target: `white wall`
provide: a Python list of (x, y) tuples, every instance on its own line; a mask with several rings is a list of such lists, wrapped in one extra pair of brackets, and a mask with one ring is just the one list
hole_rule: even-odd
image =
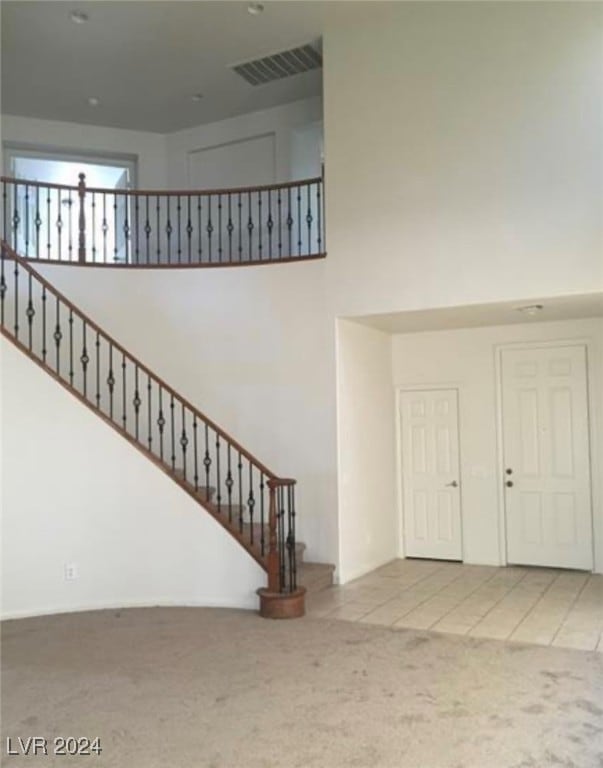
[[(603, 320), (599, 319), (515, 325), (397, 335), (393, 337), (393, 383), (396, 388), (442, 386), (459, 388), (459, 407), (463, 542), (465, 562), (497, 565), (504, 562), (504, 543), (500, 528), (503, 513), (499, 494), (502, 469), (497, 451), (497, 406), (495, 361), (497, 348), (501, 345), (520, 342), (577, 340), (588, 342), (590, 411), (592, 427), (591, 439), (596, 571), (603, 572), (603, 399)], [(401, 518), (398, 541), (402, 543)]]
[[(173, 133), (167, 136), (168, 168), (168, 178), (169, 186), (174, 189), (188, 188), (190, 184), (189, 163), (189, 155), (203, 149), (219, 146), (233, 142), (240, 142), (254, 137), (274, 135), (275, 158), (274, 167), (274, 182), (288, 181), (292, 177), (292, 157), (294, 153), (293, 145), (296, 140), (296, 130), (320, 120), (322, 116), (322, 101), (318, 98), (294, 102), (277, 108), (255, 112)], [(267, 183), (265, 177), (256, 183)], [(320, 154), (319, 144), (315, 151)]]
[[(137, 186), (142, 189), (161, 189), (166, 187), (167, 170), (166, 161), (166, 140), (163, 135), (149, 132), (142, 132), (63, 122), (51, 121), (8, 115), (2, 115), (1, 119), (2, 141), (28, 146), (32, 148), (51, 148), (74, 152), (135, 155), (138, 159), (137, 172)], [(71, 183), (77, 185), (77, 178)]]
[(395, 488), (396, 483), (395, 464), (394, 394), (391, 379), (391, 337), (384, 333), (340, 318), (337, 322), (337, 404), (338, 426), (339, 580), (344, 582), (362, 575), (395, 558), (398, 552), (397, 522)]
[(603, 86), (602, 45), (603, 5), (595, 3), (428, 3), (355, 3), (357, 14), (340, 14), (324, 33), (324, 88), (329, 290), (334, 315), (354, 315), (593, 291), (603, 286)]
[(298, 538), (308, 544), (308, 559), (336, 563), (337, 548), (335, 427), (334, 336), (326, 316), (324, 286), (325, 261), (305, 263), (205, 270), (114, 270), (44, 265), (39, 270), (121, 343), (279, 475), (298, 479)]
[[(148, 460), (3, 338), (1, 342), (2, 484), (1, 492), (3, 581), (1, 614), (3, 618), (54, 612), (133, 605), (214, 605), (257, 608), (256, 588), (265, 585), (265, 573), (226, 531)], [(64, 565), (75, 562), (80, 576), (76, 581), (64, 581)]]

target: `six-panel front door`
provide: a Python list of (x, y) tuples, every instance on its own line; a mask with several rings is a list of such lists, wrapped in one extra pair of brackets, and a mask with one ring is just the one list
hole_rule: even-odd
[(407, 557), (418, 557), (457, 560), (462, 560), (459, 462), (458, 407), (456, 390), (424, 390), (403, 392), (400, 397), (403, 482), (405, 551)]
[(592, 543), (586, 367), (586, 351), (584, 346), (561, 346), (548, 348), (504, 350), (502, 354), (502, 398), (507, 548), (508, 563), (561, 567), (592, 570)]

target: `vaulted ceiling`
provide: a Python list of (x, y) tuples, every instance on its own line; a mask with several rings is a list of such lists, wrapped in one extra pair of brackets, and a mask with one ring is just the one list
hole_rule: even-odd
[[(50, 0), (26, 2), (1, 2), (2, 48), (2, 113), (164, 133), (321, 94), (322, 70), (314, 70), (258, 86), (250, 85), (229, 68), (234, 64), (320, 40), (326, 16), (356, 3), (304, 2), (265, 2), (263, 13), (250, 15), (247, 2), (230, 1), (208, 2), (173, 0), (153, 3), (148, 0), (67, 2)], [(85, 23), (75, 23), (70, 16), (76, 10), (89, 17)], [(89, 99), (99, 100), (97, 106), (90, 106)], [(200, 100), (192, 101), (194, 94), (203, 94)]]

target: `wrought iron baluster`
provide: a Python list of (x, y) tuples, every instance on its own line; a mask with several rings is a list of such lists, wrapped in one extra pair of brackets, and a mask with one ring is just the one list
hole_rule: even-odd
[(260, 482), (259, 486), (260, 490), (260, 547), (261, 555), (264, 556), (265, 552), (265, 476), (263, 472), (260, 472)]
[(322, 221), (321, 198), (321, 183), (320, 180), (317, 184), (317, 251), (319, 254), (323, 252), (322, 245)]
[(47, 210), (47, 228), (46, 226), (47, 234), (47, 258), (50, 259), (51, 257), (51, 193), (50, 188), (47, 188), (46, 206)]
[(57, 235), (57, 241), (58, 253), (57, 258), (61, 261), (63, 256), (62, 249), (62, 229), (63, 225), (62, 214), (62, 194), (61, 190), (57, 190), (57, 219), (56, 223)]
[(69, 314), (69, 378), (70, 386), (74, 387), (73, 386), (74, 375), (73, 362), (73, 325), (74, 321), (73, 316), (73, 311), (70, 307)]
[(149, 209), (149, 195), (145, 195), (145, 227), (144, 227), (146, 242), (146, 263), (149, 264), (150, 262), (150, 237), (152, 230), (150, 222)]
[(126, 400), (127, 396), (126, 369), (126, 360), (125, 355), (126, 354), (122, 353), (122, 361), (121, 365), (122, 369), (122, 422), (123, 430), (127, 432), (127, 421)]
[[(249, 462), (249, 493), (247, 501), (247, 506), (249, 515), (250, 531), (251, 531), (250, 540), (252, 546), (254, 542), (254, 516), (255, 498), (253, 490), (253, 466), (251, 462)], [(240, 512), (242, 518), (243, 512), (241, 509)]]
[(161, 219), (160, 212), (160, 206), (159, 197), (157, 194), (156, 199), (156, 253), (157, 263), (160, 263), (161, 259), (161, 255), (160, 242), (161, 238), (160, 219)]
[(108, 232), (107, 209), (107, 204), (106, 193), (103, 193), (102, 198), (102, 228), (101, 226), (103, 237), (103, 262), (107, 264), (107, 236)]
[(268, 193), (268, 218), (267, 222), (268, 236), (268, 257), (271, 261), (273, 257), (273, 239), (272, 241), (274, 223), (272, 215), (272, 192), (269, 188)]
[(192, 240), (193, 228), (191, 214), (191, 195), (187, 195), (187, 227), (188, 249), (188, 262), (191, 263), (192, 261)]
[(187, 480), (187, 451), (189, 440), (186, 430), (186, 413), (184, 404), (181, 405), (181, 428), (180, 444), (182, 452), (183, 472), (184, 480)]
[(5, 267), (6, 256), (4, 244), (1, 244), (0, 269), (0, 323), (3, 328), (5, 325), (5, 298), (7, 290)]
[(229, 522), (232, 522), (232, 493), (233, 481), (231, 467), (231, 446), (228, 442), (227, 451), (227, 474), (225, 483), (227, 490), (228, 516)]
[(67, 194), (67, 216), (68, 238), (68, 261), (74, 261), (73, 244), (73, 218), (72, 203), (73, 203), (71, 190), (69, 190)]
[(196, 414), (193, 413), (193, 433), (194, 455), (194, 483), (195, 491), (199, 491), (199, 483), (198, 460), (198, 442), (197, 425), (197, 421)]
[(55, 309), (55, 328), (53, 336), (55, 343), (56, 350), (55, 353), (55, 367), (57, 374), (60, 374), (60, 346), (63, 334), (62, 333), (60, 323), (60, 307), (59, 298), (56, 296)]
[[(9, 239), (7, 236), (7, 209), (8, 205), (7, 190), (7, 185), (5, 181), (2, 181), (2, 196), (3, 204), (2, 227), (2, 240), (8, 243)], [(5, 258), (3, 251), (2, 258)]]
[(204, 442), (205, 446), (204, 457), (203, 462), (205, 470), (206, 486), (206, 490), (208, 501), (209, 499), (210, 477), (210, 468), (212, 463), (209, 451), (209, 439), (208, 426), (205, 422), (204, 429)]
[(288, 233), (288, 247), (287, 256), (290, 257), (293, 255), (292, 237), (293, 219), (291, 213), (291, 190), (290, 186), (287, 190), (288, 206), (288, 214), (286, 222)]
[(28, 279), (28, 302), (27, 306), (26, 313), (28, 324), (28, 347), (31, 352), (32, 349), (32, 331), (33, 321), (35, 314), (35, 310), (33, 305), (32, 296), (32, 276), (29, 272)]
[(282, 204), (281, 189), (279, 188), (277, 196), (278, 220), (278, 251), (279, 259), (282, 258)]
[(97, 264), (97, 244), (96, 240), (97, 218), (97, 212), (96, 191), (91, 193), (91, 247), (92, 263)]
[(284, 522), (284, 490), (282, 486), (279, 486), (277, 494), (278, 504), (278, 524), (277, 528), (278, 532), (279, 558), (279, 571), (280, 591), (284, 591), (286, 586), (285, 575), (285, 545)]
[(13, 326), (15, 339), (19, 339), (19, 290), (18, 286), (19, 282), (19, 264), (16, 259), (14, 262), (14, 321)]
[(167, 248), (167, 261), (169, 265), (171, 262), (171, 239), (173, 228), (171, 222), (171, 200), (170, 196), (166, 196), (167, 206), (167, 221), (166, 226)]
[(207, 220), (206, 230), (208, 234), (208, 255), (209, 263), (213, 262), (212, 261), (212, 235), (213, 231), (212, 216), (212, 198), (211, 194), (207, 196), (208, 203), (208, 207)]
[(261, 189), (258, 193), (258, 257), (261, 262), (263, 255), (262, 250), (263, 246), (262, 241), (262, 193)]
[(147, 374), (147, 411), (148, 431), (147, 442), (148, 450), (152, 452), (152, 389), (151, 378), (149, 374)]
[(40, 213), (40, 188), (36, 186), (35, 192), (35, 196), (36, 214), (35, 218), (36, 238), (36, 258), (39, 259), (40, 257), (40, 232), (42, 224), (42, 219)]
[[(297, 188), (297, 212), (298, 234), (298, 256), (301, 256), (302, 242), (302, 233), (301, 210), (301, 188), (299, 185)], [(290, 254), (291, 256), (294, 254)]]
[(139, 200), (139, 196), (135, 194), (134, 199), (134, 222), (135, 238), (134, 259), (136, 264), (140, 263), (139, 262), (140, 250), (140, 221)]
[(113, 420), (114, 400), (114, 394), (115, 378), (113, 368), (113, 345), (110, 341), (109, 346), (109, 370), (107, 379), (107, 383), (109, 391), (109, 413), (111, 420)]
[(216, 479), (217, 497), (216, 495), (218, 513), (222, 512), (221, 511), (221, 503), (222, 499), (221, 490), (221, 484), (220, 461), (220, 440), (219, 433), (216, 433)]
[(242, 201), (241, 194), (239, 191), (238, 196), (238, 245), (239, 263), (242, 259), (242, 236), (243, 231), (242, 220)]
[(124, 250), (123, 263), (129, 263), (131, 259), (131, 229), (129, 215), (130, 204), (128, 195), (121, 192), (124, 206), (124, 222), (123, 226), (124, 238)]
[(163, 462), (164, 454), (164, 431), (166, 420), (163, 411), (163, 407), (162, 388), (159, 384), (159, 412), (157, 421), (159, 432), (160, 458)]
[(232, 220), (232, 197), (231, 193), (228, 193), (228, 223), (227, 227), (228, 235), (228, 259), (230, 264), (232, 261), (232, 237), (234, 226)]
[(218, 260), (221, 264), (222, 260), (223, 251), (222, 244), (222, 195), (218, 193)]
[(87, 397), (87, 370), (89, 359), (86, 343), (87, 345), (87, 324), (85, 320), (83, 322), (83, 340), (82, 353), (80, 357), (80, 361), (82, 366), (83, 392), (84, 397)]
[(175, 407), (173, 394), (170, 394), (170, 413), (171, 435), (171, 463), (172, 471), (176, 470), (175, 469), (175, 461), (176, 457), (175, 452), (175, 432), (174, 409)]
[(307, 250), (306, 252), (308, 256), (312, 253), (312, 249), (311, 245), (312, 241), (312, 227), (313, 219), (311, 209), (311, 200), (310, 196), (311, 190), (311, 186), (309, 183), (306, 188), (307, 196), (307, 213), (306, 217), (307, 229)]
[(202, 255), (203, 251), (202, 246), (202, 210), (201, 197), (199, 194), (197, 197), (197, 219), (198, 223), (197, 227), (198, 245), (197, 247), (198, 251), (198, 259), (199, 263), (202, 263)]
[(248, 233), (248, 247), (249, 245), (248, 261), (253, 261), (253, 252), (252, 248), (253, 238), (253, 230), (254, 228), (252, 218), (252, 211), (251, 194), (252, 193), (248, 192), (248, 221), (247, 225)]
[(295, 541), (295, 520), (294, 497), (294, 487), (290, 484), (287, 488), (287, 505), (288, 521), (287, 548), (289, 571), (289, 589), (292, 593), (296, 587), (296, 564)]
[[(238, 473), (238, 477), (239, 503), (238, 501), (239, 510), (242, 510), (243, 506), (243, 470), (242, 455), (240, 451), (238, 453), (238, 461), (237, 465)], [(239, 530), (242, 534), (242, 517), (239, 513)]]
[(177, 255), (178, 263), (181, 263), (182, 246), (181, 237), (181, 198), (179, 194), (177, 197)]
[(139, 413), (142, 401), (141, 400), (139, 389), (139, 368), (138, 364), (135, 364), (135, 383), (134, 381), (135, 391), (133, 400), (133, 404), (135, 413), (135, 438), (138, 443), (139, 437)]
[(16, 182), (13, 192), (13, 204), (12, 227), (12, 240), (11, 244), (16, 251), (19, 247), (19, 232), (20, 218), (18, 209), (19, 189), (19, 184)]
[(96, 385), (96, 392), (95, 396), (96, 406), (100, 411), (100, 402), (101, 398), (100, 389), (100, 335), (98, 331), (96, 333), (95, 347)]
[(42, 290), (42, 359), (45, 364), (46, 362), (47, 353), (46, 336), (46, 308), (47, 300), (46, 287), (47, 286), (43, 285)]
[(29, 224), (29, 185), (25, 183), (25, 256), (28, 257), (29, 255), (29, 237), (30, 233)]

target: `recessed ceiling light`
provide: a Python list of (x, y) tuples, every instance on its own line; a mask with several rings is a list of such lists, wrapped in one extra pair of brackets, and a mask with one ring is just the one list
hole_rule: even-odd
[(247, 10), (249, 14), (253, 15), (257, 15), (261, 14), (264, 10), (264, 4), (256, 2), (252, 2), (248, 4)]
[(91, 107), (95, 107), (99, 105), (99, 99), (95, 97), (91, 97), (88, 99), (88, 103)]
[(198, 93), (191, 96), (191, 101), (196, 102), (200, 102), (202, 99), (204, 94)]
[(75, 10), (70, 13), (70, 18), (74, 23), (79, 24), (84, 24), (89, 20), (89, 16), (84, 12), (77, 10)]
[(534, 316), (543, 309), (543, 304), (534, 304), (532, 305), (527, 305), (515, 308), (517, 312), (518, 311), (529, 316)]

